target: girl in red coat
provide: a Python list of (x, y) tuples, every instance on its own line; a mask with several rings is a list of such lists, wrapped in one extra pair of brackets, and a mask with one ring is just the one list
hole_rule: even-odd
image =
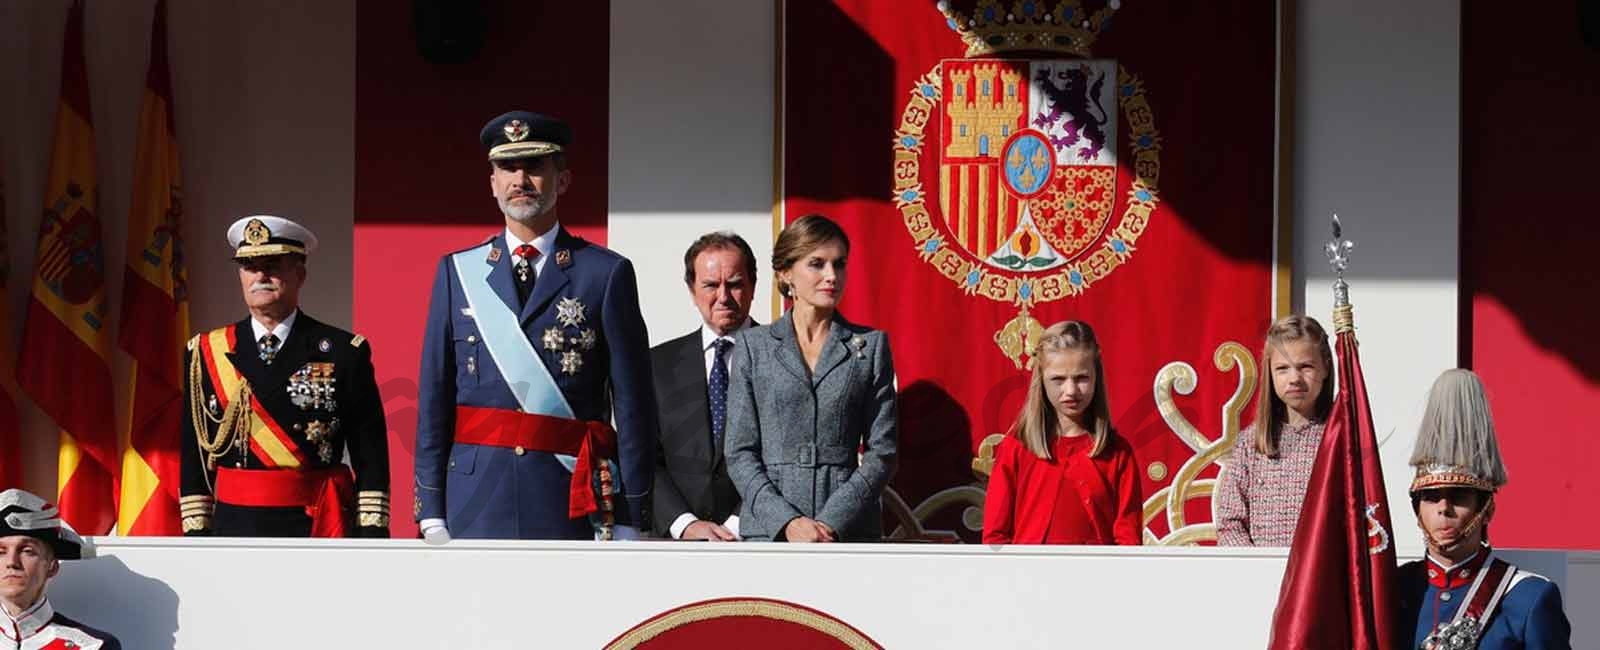
[(1112, 429), (1101, 355), (1093, 330), (1085, 323), (1067, 320), (1045, 330), (1033, 357), (1032, 377), (1024, 406), (1011, 431), (997, 447), (988, 486), (984, 514), (983, 542), (993, 544), (1065, 544), (1138, 545), (1142, 543), (1142, 494), (1131, 446)]

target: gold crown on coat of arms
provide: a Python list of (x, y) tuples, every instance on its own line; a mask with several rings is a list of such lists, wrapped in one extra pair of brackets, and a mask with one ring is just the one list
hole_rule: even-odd
[(968, 45), (966, 56), (973, 57), (1009, 51), (1062, 52), (1082, 57), (1090, 57), (1090, 48), (1101, 33), (1110, 26), (1111, 17), (1120, 6), (1120, 0), (1109, 0), (1101, 8), (1092, 11), (1083, 7), (1078, 0), (1059, 0), (1049, 8), (1044, 0), (1014, 0), (1008, 4), (1000, 0), (978, 0), (970, 16), (962, 14), (953, 7), (951, 0), (939, 0), (937, 7), (947, 20), (947, 24)]

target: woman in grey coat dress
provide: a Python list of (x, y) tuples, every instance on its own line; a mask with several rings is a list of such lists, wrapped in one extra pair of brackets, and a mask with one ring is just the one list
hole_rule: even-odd
[(897, 446), (896, 395), (889, 343), (885, 333), (847, 322), (836, 310), (845, 282), (849, 241), (839, 225), (819, 215), (808, 215), (785, 227), (774, 247), (773, 262), (780, 291), (794, 302), (791, 311), (769, 326), (745, 330), (734, 349), (727, 407), (725, 452), (729, 474), (742, 497), (740, 528), (744, 539), (800, 542), (877, 541), (882, 537), (880, 496), (894, 470)]

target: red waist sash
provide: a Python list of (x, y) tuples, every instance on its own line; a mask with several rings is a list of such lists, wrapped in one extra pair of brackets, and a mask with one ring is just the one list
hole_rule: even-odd
[(590, 482), (595, 471), (602, 470), (602, 490), (608, 490), (610, 482), (599, 464), (616, 453), (616, 433), (608, 423), (556, 417), (505, 409), (456, 406), (455, 442), (509, 448), (521, 448), (576, 457), (576, 469), (573, 473), (569, 491), (569, 518), (583, 517), (601, 510)]
[(261, 470), (218, 467), (215, 489), (218, 502), (232, 505), (262, 507), (304, 507), (312, 522), (311, 537), (344, 537), (347, 528), (345, 518), (346, 504), (354, 504), (354, 479), (350, 467), (342, 466), (311, 470)]

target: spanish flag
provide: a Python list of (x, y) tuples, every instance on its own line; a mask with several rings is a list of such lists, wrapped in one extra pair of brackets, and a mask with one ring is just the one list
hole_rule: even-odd
[(15, 381), (15, 354), (11, 339), (11, 318), (8, 295), (10, 271), (10, 260), (4, 243), (9, 241), (7, 233), (3, 168), (0, 168), (0, 488), (18, 487), (23, 485), (20, 458), (21, 424), (16, 398), (17, 388)]
[(118, 531), (123, 535), (182, 535), (178, 504), (180, 478), (181, 359), (189, 325), (186, 273), (182, 238), (183, 198), (167, 52), (166, 1), (162, 0), (156, 6), (147, 78), (139, 119), (118, 344), (131, 357), (129, 414), (123, 451)]
[(53, 147), (38, 242), (34, 282), (27, 308), (17, 372), (18, 384), (60, 428), (58, 505), (65, 520), (83, 534), (96, 535), (110, 531), (114, 523), (118, 458), (112, 383), (108, 361), (111, 347), (105, 289), (106, 274), (101, 224), (96, 211), (98, 198), (91, 113), (83, 45), (83, 1), (77, 1), (70, 10), (64, 42), (61, 88), (54, 128)]

